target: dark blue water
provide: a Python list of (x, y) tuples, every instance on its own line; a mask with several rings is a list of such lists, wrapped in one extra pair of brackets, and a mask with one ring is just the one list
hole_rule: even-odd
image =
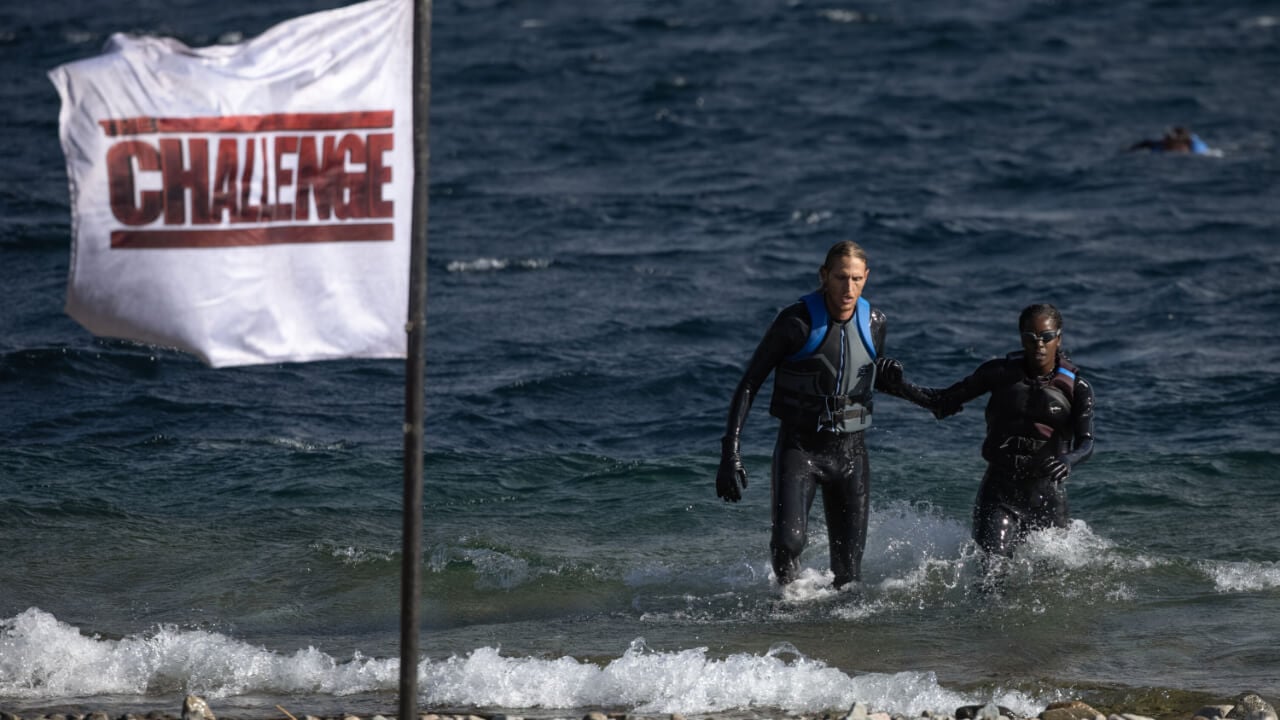
[[(733, 716), (846, 708), (854, 701), (909, 714), (990, 700), (1030, 714), (1062, 696), (1152, 712), (1253, 690), (1279, 696), (1280, 424), (1279, 184), (1280, 6), (1266, 2), (751, 2), (654, 0), (602, 3), (451, 0), (434, 6), (422, 703), (565, 716), (585, 706)], [(193, 46), (239, 41), (291, 16), (337, 6), (334, 2), (216, 3), (103, 0), (0, 8), (0, 160), (0, 697), (0, 708), (176, 708), (184, 692), (207, 694), (221, 713), (393, 711), (397, 684), (403, 368), (399, 362), (354, 361), (212, 370), (172, 350), (92, 337), (62, 313), (72, 231), (51, 67), (93, 55), (115, 30), (172, 35)], [(1029, 302), (1054, 302), (1065, 315), (1065, 345), (1097, 391), (1097, 455), (1071, 476), (1072, 528), (1035, 537), (1017, 559), (1003, 597), (978, 594), (968, 515), (981, 471), (981, 406), (943, 422), (892, 398), (880, 402), (872, 431), (873, 511), (861, 589), (830, 592), (821, 514), (815, 511), (804, 579), (784, 595), (769, 578), (767, 476), (774, 422), (760, 405), (746, 424), (744, 451), (752, 482), (739, 506), (717, 501), (712, 482), (730, 391), (775, 311), (813, 287), (825, 248), (843, 238), (863, 243), (872, 258), (867, 297), (889, 317), (888, 349), (920, 383), (943, 386), (1016, 346), (1016, 313)], [(1127, 145), (1178, 123), (1189, 126), (1219, 152), (1209, 157), (1125, 153)]]

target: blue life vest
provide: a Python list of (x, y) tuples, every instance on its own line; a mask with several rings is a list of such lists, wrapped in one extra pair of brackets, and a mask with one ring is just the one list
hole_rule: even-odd
[(784, 422), (806, 429), (845, 433), (864, 431), (871, 423), (872, 393), (874, 388), (876, 351), (871, 336), (869, 303), (861, 297), (857, 302), (854, 315), (847, 323), (831, 320), (821, 290), (802, 297), (810, 317), (811, 329), (805, 345), (797, 352), (785, 358), (775, 370), (770, 413)]

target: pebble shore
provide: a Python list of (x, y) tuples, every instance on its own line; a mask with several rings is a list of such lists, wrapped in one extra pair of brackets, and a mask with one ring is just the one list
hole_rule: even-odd
[[(1054, 702), (1034, 717), (1021, 716), (1004, 707), (991, 704), (958, 707), (952, 714), (924, 713), (923, 720), (1156, 720), (1147, 716), (1130, 713), (1103, 713), (1080, 700)], [(0, 711), (0, 720), (218, 720), (208, 702), (198, 696), (190, 695), (185, 698), (180, 713), (172, 714), (156, 711), (145, 714), (130, 713), (113, 717), (104, 712), (93, 712), (82, 714), (40, 714), (22, 715)], [(1280, 720), (1273, 705), (1255, 693), (1245, 692), (1228, 703), (1205, 706), (1185, 720)], [(787, 713), (784, 720), (918, 720), (900, 715), (874, 711), (862, 703), (855, 703), (850, 709), (809, 715)], [(417, 720), (578, 720), (568, 717), (527, 718), (503, 714), (485, 715), (422, 712)], [(580, 720), (687, 720), (678, 714), (659, 716), (631, 716), (625, 713), (593, 711), (585, 714)], [(277, 705), (282, 714), (277, 720), (366, 720), (356, 715), (321, 717), (310, 715), (297, 716)], [(367, 720), (396, 720), (395, 716), (369, 715)]]

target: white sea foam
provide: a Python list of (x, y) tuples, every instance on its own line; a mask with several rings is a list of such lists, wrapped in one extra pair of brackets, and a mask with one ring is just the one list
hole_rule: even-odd
[(257, 692), (276, 693), (309, 692), (350, 694), (394, 686), (398, 679), (394, 663), (358, 657), (343, 663), (311, 647), (286, 656), (212, 632), (163, 627), (152, 633), (113, 640), (88, 635), (34, 607), (14, 617), (0, 622), (0, 697), (31, 699), (102, 695), (139, 695), (176, 689), (218, 697)]
[(863, 23), (876, 22), (876, 16), (862, 13), (854, 10), (840, 9), (822, 9), (817, 12), (820, 16), (832, 22), (846, 24)]
[(452, 273), (477, 272), (493, 272), (511, 269), (534, 270), (547, 268), (551, 264), (551, 260), (534, 258), (520, 259), (478, 258), (473, 260), (461, 261), (452, 261), (446, 266), (447, 271)]
[[(863, 573), (882, 594), (860, 605), (841, 607), (838, 614), (844, 619), (855, 620), (878, 613), (877, 606), (884, 603), (919, 602), (938, 593), (964, 592), (982, 571), (981, 552), (970, 538), (969, 524), (944, 516), (930, 505), (900, 502), (873, 509), (873, 518)], [(1092, 530), (1085, 521), (1076, 518), (1065, 528), (1054, 528), (1030, 534), (1007, 565), (1007, 581), (1017, 584), (1050, 582), (1072, 597), (1084, 596), (1109, 601), (1132, 600), (1136, 594), (1127, 581), (1134, 574), (1172, 563), (1170, 559), (1129, 552)]]
[[(832, 708), (846, 708), (858, 701), (880, 709), (916, 716), (925, 709), (952, 711), (957, 707), (977, 700), (940, 687), (933, 673), (911, 672), (854, 676), (798, 654), (786, 643), (765, 655), (737, 654), (722, 658), (710, 657), (705, 647), (675, 652), (649, 652), (639, 640), (619, 658), (602, 667), (565, 657), (553, 660), (505, 657), (490, 647), (431, 666), (425, 673), (425, 684), (432, 688), (430, 700), (445, 704), (475, 704), (514, 707), (569, 708), (621, 704), (641, 713), (709, 713), (749, 707), (779, 708), (794, 712), (812, 712)], [(1003, 705), (1028, 711), (1044, 706), (1024, 695), (1008, 692), (997, 699)]]
[(325, 543), (312, 543), (309, 547), (316, 551), (326, 552), (346, 565), (356, 566), (368, 563), (384, 563), (394, 560), (395, 556), (389, 552), (372, 550), (346, 545), (336, 545)]
[(1201, 569), (1213, 580), (1216, 590), (1221, 593), (1236, 592), (1245, 592), (1274, 589), (1280, 586), (1280, 564), (1273, 562), (1238, 562), (1204, 561), (1200, 563)]
[(957, 520), (943, 516), (936, 508), (928, 504), (896, 501), (873, 508), (871, 525), (868, 532), (868, 546), (864, 561), (864, 578), (877, 581), (882, 589), (909, 592), (937, 579), (948, 585), (954, 586), (967, 560), (970, 544), (968, 527)]
[[(941, 687), (932, 672), (853, 675), (804, 656), (785, 642), (763, 655), (741, 653), (717, 658), (701, 647), (671, 652), (653, 652), (637, 639), (618, 657), (602, 665), (571, 658), (507, 657), (491, 646), (439, 661), (424, 661), (420, 668), (420, 687), (427, 705), (568, 709), (595, 706), (625, 706), (643, 713), (707, 713), (755, 706), (801, 712), (847, 707), (857, 701), (892, 712), (918, 716), (924, 710), (951, 712), (956, 706), (991, 700), (1030, 715), (1045, 703), (1020, 693), (998, 691), (993, 695), (969, 696)], [(0, 697), (31, 699), (193, 692), (212, 698), (300, 693), (342, 695), (393, 690), (398, 686), (398, 660), (356, 656), (342, 662), (312, 647), (285, 655), (211, 632), (169, 628), (116, 640), (90, 636), (34, 607), (0, 623)]]

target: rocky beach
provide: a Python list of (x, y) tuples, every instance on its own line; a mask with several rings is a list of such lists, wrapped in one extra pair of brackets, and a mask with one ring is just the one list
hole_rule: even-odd
[[(1022, 716), (1005, 707), (993, 704), (960, 706), (951, 714), (924, 713), (919, 717), (923, 720), (1278, 720), (1274, 706), (1256, 693), (1244, 692), (1230, 701), (1202, 706), (1193, 712), (1177, 711), (1165, 705), (1149, 716), (1150, 709), (1114, 709), (1104, 711), (1078, 700), (1054, 701), (1033, 717)], [(376, 714), (363, 716), (354, 714), (324, 715), (296, 714), (281, 706), (258, 713), (219, 715), (205, 698), (188, 694), (178, 712), (152, 711), (144, 713), (126, 713), (116, 716), (100, 711), (82, 712), (49, 710), (20, 713), (0, 711), (0, 720), (248, 720), (397, 720), (395, 715)], [(559, 714), (537, 714), (519, 715), (473, 711), (425, 711), (419, 713), (418, 720), (701, 720), (706, 717), (726, 717), (727, 713), (710, 716), (660, 715), (638, 715), (620, 711), (590, 710), (580, 716)], [(766, 711), (753, 710), (737, 717), (749, 717), (755, 720), (914, 720), (901, 715), (878, 711), (859, 702), (846, 710), (809, 714), (793, 713), (771, 714)]]

